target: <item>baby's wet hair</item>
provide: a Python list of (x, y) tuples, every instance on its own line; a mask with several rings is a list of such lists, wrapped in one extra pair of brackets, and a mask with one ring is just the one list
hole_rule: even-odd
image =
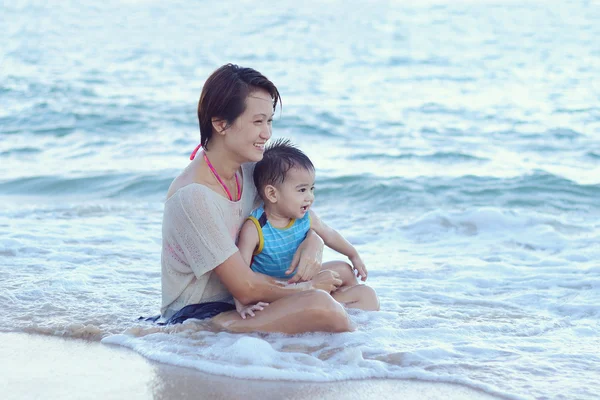
[(262, 198), (263, 194), (263, 189), (268, 185), (276, 186), (283, 183), (289, 170), (293, 168), (302, 168), (310, 171), (314, 171), (314, 166), (309, 158), (288, 139), (280, 138), (269, 144), (265, 149), (262, 160), (256, 163), (253, 176), (255, 185)]

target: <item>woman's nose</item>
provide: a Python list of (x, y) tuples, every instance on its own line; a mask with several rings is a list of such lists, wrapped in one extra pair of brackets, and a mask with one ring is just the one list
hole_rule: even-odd
[(261, 130), (261, 132), (260, 137), (266, 140), (270, 139), (270, 138), (272, 135), (272, 131), (271, 127), (267, 125), (266, 127)]

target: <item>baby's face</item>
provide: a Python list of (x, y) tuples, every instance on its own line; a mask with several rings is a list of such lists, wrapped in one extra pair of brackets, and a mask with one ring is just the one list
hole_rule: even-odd
[(292, 168), (287, 173), (283, 184), (277, 186), (278, 196), (277, 207), (282, 214), (290, 218), (300, 219), (307, 213), (314, 200), (315, 171), (311, 169), (299, 168)]

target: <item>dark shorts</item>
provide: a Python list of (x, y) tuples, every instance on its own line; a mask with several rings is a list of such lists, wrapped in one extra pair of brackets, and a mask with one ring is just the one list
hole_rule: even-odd
[[(161, 322), (157, 324), (164, 325), (177, 324), (191, 318), (198, 319), (206, 319), (211, 318), (223, 312), (235, 310), (235, 305), (224, 302), (206, 302), (208, 303), (192, 304), (184, 307), (173, 315), (165, 322)], [(160, 318), (160, 314), (159, 316), (146, 318), (141, 317), (139, 318), (146, 321), (155, 322)]]

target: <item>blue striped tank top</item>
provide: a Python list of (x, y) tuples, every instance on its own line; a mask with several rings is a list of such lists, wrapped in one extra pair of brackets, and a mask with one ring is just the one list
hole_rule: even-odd
[(253, 271), (281, 279), (289, 279), (295, 275), (295, 271), (291, 274), (287, 275), (285, 274), (291, 263), (294, 255), (298, 247), (305, 238), (307, 233), (310, 228), (310, 217), (308, 211), (302, 219), (292, 219), (288, 226), (281, 228), (273, 227), (267, 219), (262, 205), (254, 210), (248, 218), (253, 221), (258, 231), (259, 237), (259, 243), (254, 252), (251, 267)]

